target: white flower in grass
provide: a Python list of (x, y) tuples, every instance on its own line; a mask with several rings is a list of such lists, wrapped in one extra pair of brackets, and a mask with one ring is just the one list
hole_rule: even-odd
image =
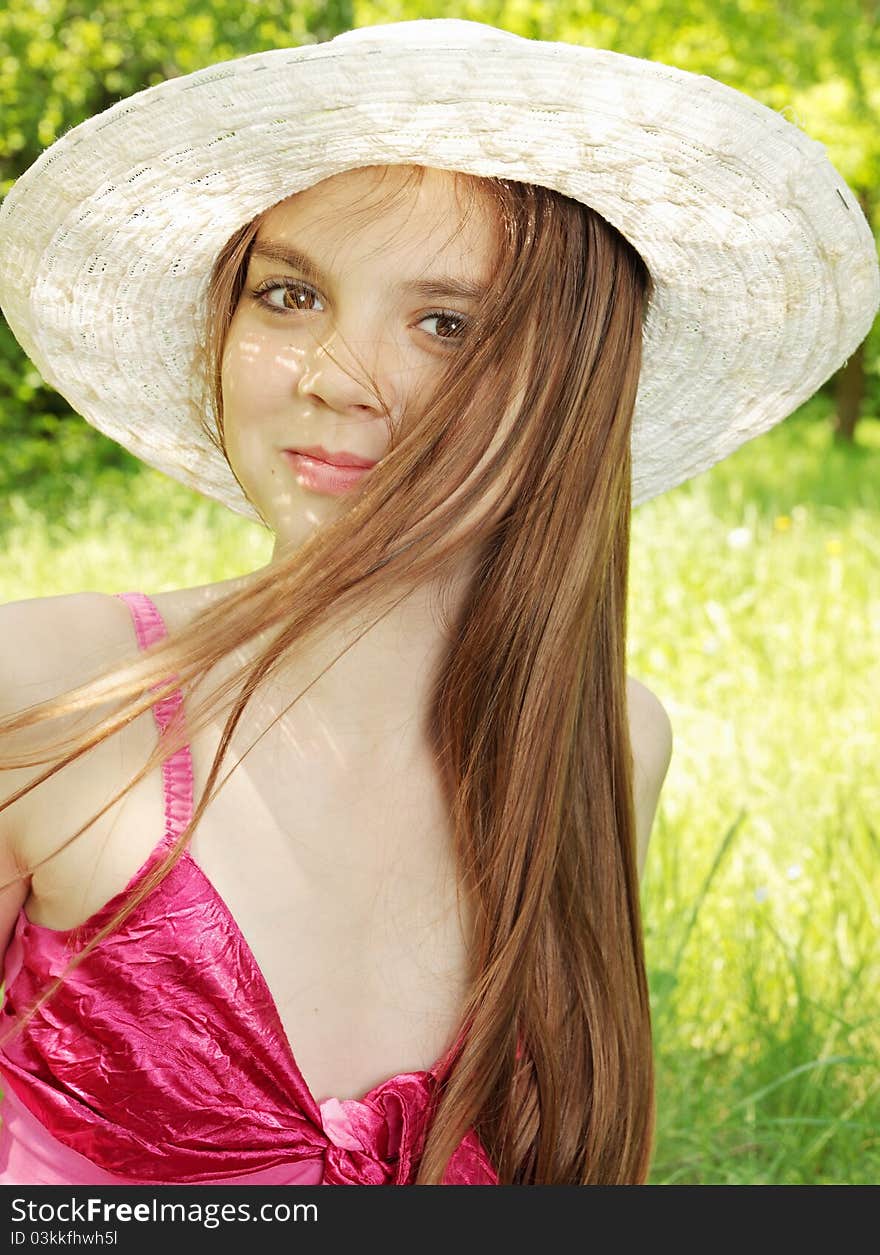
[(751, 529), (744, 527), (737, 527), (728, 532), (727, 537), (727, 543), (730, 548), (735, 549), (742, 549), (748, 547), (752, 540), (753, 535)]

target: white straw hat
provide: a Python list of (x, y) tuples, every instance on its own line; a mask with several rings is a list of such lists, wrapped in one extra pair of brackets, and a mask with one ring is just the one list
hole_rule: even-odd
[(843, 364), (868, 332), (880, 301), (877, 253), (869, 226), (850, 190), (818, 143), (772, 110), (710, 78), (616, 53), (568, 44), (528, 40), (480, 23), (440, 18), (361, 28), (322, 44), (257, 53), (164, 82), (122, 101), (64, 134), (20, 177), (0, 207), (0, 305), (14, 333), (41, 373), (88, 421), (149, 464), (250, 518), (257, 518), (223, 459), (203, 433), (196, 363), (209, 273), (222, 244), (244, 223), (288, 195), (344, 170), (374, 164), (418, 164), (545, 185), (592, 206), (630, 241), (646, 262), (655, 284), (645, 323), (643, 365), (633, 425), (633, 500), (636, 505), (702, 471), (789, 414)]

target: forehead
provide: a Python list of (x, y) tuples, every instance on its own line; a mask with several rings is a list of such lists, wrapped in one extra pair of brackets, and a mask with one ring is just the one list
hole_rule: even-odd
[(482, 179), (428, 167), (402, 166), (371, 166), (343, 172), (322, 181), (276, 205), (263, 216), (256, 238), (290, 244), (312, 251), (339, 253), (351, 261), (352, 255), (373, 256), (391, 254), (405, 260), (425, 262), (440, 257), (450, 264), (458, 263), (488, 279), (494, 265), (500, 235), (497, 209)]

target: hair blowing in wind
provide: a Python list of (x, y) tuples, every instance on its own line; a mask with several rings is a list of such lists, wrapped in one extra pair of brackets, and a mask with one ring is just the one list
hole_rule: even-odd
[[(242, 644), (268, 633), (268, 644), (201, 704), (194, 701), (162, 736), (144, 767), (90, 824), (232, 701), (221, 741), (191, 823), (171, 854), (70, 964), (69, 971), (151, 891), (180, 855), (212, 797), (233, 731), (252, 696), (307, 636), (339, 614), (385, 606), (472, 553), (474, 576), (431, 691), (430, 737), (452, 822), (459, 890), (475, 907), (463, 1036), (431, 1115), (416, 1184), (437, 1184), (463, 1132), (473, 1125), (492, 1158), (501, 1184), (637, 1184), (647, 1179), (654, 1131), (654, 1072), (638, 883), (625, 667), (632, 419), (641, 360), (642, 322), (651, 280), (640, 256), (601, 216), (580, 203), (535, 185), (461, 178), (497, 215), (501, 236), (494, 280), (463, 351), (456, 354), (436, 391), (405, 416), (389, 452), (351, 496), (350, 507), (255, 579), (131, 661), (69, 692), (0, 720), (0, 771), (51, 765), (8, 799), (5, 807), (121, 729), (178, 686), (184, 690)], [(211, 277), (203, 368), (213, 420), (205, 430), (224, 449), (220, 364), (225, 335), (238, 301), (259, 218), (238, 232), (220, 254)], [(87, 730), (50, 740), (53, 721), (90, 714)], [(493, 457), (479, 466), (505, 414), (514, 419)], [(502, 483), (504, 490), (481, 515), (480, 504)], [(62, 985), (64, 973), (41, 995), (40, 1006)], [(8, 754), (13, 739), (34, 753)]]

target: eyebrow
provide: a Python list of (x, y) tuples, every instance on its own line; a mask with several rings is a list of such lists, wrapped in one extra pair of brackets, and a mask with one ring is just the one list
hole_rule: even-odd
[[(487, 286), (443, 274), (439, 274), (395, 285), (402, 291), (406, 291), (427, 299), (450, 297), (468, 300), (481, 300), (486, 294)], [(250, 256), (281, 263), (302, 274), (304, 278), (321, 286), (326, 286), (326, 279), (315, 262), (304, 253), (299, 250), (276, 241), (266, 240), (256, 240)]]

